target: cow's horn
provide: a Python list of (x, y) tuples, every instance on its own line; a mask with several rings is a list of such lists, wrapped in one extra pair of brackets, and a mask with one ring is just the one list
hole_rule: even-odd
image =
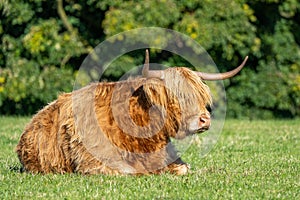
[(204, 80), (210, 80), (208, 81), (215, 80), (222, 80), (232, 77), (238, 73), (244, 66), (248, 58), (248, 56), (246, 56), (246, 57), (242, 63), (241, 65), (234, 69), (228, 72), (222, 73), (210, 73), (196, 72), (198, 76), (199, 76)]
[(143, 77), (148, 77), (149, 69), (149, 54), (148, 49), (146, 49), (145, 56), (145, 61), (142, 72)]
[(164, 76), (163, 71), (157, 70), (149, 70), (149, 53), (148, 49), (146, 49), (145, 56), (145, 61), (142, 72), (143, 77), (147, 77), (147, 78), (151, 77), (155, 78), (154, 77), (158, 78), (163, 79)]

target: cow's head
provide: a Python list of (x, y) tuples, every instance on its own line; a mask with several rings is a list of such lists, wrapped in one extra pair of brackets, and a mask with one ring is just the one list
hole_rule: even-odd
[(180, 139), (196, 133), (201, 133), (209, 129), (211, 124), (211, 114), (210, 116), (212, 100), (209, 88), (202, 80), (223, 80), (234, 76), (243, 68), (248, 58), (247, 56), (242, 64), (233, 70), (225, 73), (210, 73), (196, 72), (184, 67), (175, 67), (164, 70), (149, 70), (149, 59), (148, 50), (146, 50), (146, 57), (143, 72), (143, 76), (149, 78), (159, 78), (164, 84), (166, 88), (166, 95), (169, 99), (168, 103), (175, 101), (174, 107), (171, 107), (170, 114), (174, 120), (177, 120), (177, 127), (176, 134), (170, 136)]

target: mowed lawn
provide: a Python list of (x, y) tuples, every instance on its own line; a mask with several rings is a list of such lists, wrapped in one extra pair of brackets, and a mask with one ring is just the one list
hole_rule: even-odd
[(177, 176), (169, 174), (145, 176), (105, 176), (101, 175), (87, 176), (76, 174), (64, 174), (34, 175), (18, 172), (20, 166), (14, 149), (25, 125), (31, 118), (9, 117), (0, 117), (0, 199), (129, 199), (300, 199), (300, 120), (280, 120), (258, 121), (236, 120), (227, 120), (217, 144), (211, 152), (204, 158), (199, 157), (196, 146), (191, 146), (183, 155), (184, 160), (192, 165), (191, 174), (184, 176)]

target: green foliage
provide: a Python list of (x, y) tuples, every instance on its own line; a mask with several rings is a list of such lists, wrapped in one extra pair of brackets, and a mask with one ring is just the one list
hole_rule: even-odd
[(24, 23), (28, 22), (33, 17), (34, 13), (30, 4), (20, 1), (12, 1), (8, 2), (8, 0), (2, 0), (1, 3), (0, 8), (4, 9), (3, 10), (3, 15), (7, 18), (5, 19), (11, 22), (11, 25), (21, 25)]
[[(172, 24), (177, 22), (177, 21), (180, 16), (180, 11), (174, 2), (175, 1), (167, 0), (163, 1), (159, 0), (154, 0), (141, 3), (137, 3), (140, 1), (125, 1), (120, 4), (116, 5), (106, 13), (105, 18), (103, 22), (104, 31), (107, 36), (111, 36), (120, 32), (129, 30), (134, 28), (138, 28), (147, 26), (168, 27)], [(110, 1), (102, 1), (99, 5), (109, 4)], [(127, 11), (130, 10), (130, 12)]]
[[(285, 1), (281, 2), (277, 1), (256, 1), (250, 3), (252, 7), (256, 9), (256, 18), (258, 19), (255, 23), (257, 30), (257, 35), (261, 41), (261, 46), (260, 51), (253, 60), (252, 70), (246, 70), (237, 78), (239, 81), (238, 93), (235, 86), (228, 89), (228, 96), (230, 101), (229, 105), (230, 115), (237, 117), (247, 116), (253, 118), (258, 116), (262, 118), (271, 117), (292, 117), (300, 114), (300, 92), (299, 88), (300, 84), (299, 80), (300, 68), (300, 32), (294, 30), (300, 30), (300, 25), (295, 14), (299, 13), (300, 3), (296, 1)], [(242, 103), (237, 106), (236, 102)], [(272, 17), (269, 16), (272, 12)]]
[(46, 102), (49, 102), (56, 98), (59, 91), (66, 91), (64, 92), (72, 91), (72, 85), (74, 78), (72, 70), (65, 68), (60, 68), (58, 69), (54, 66), (49, 66), (45, 67), (41, 70), (39, 66), (34, 62), (23, 59), (14, 64), (12, 68), (8, 69), (4, 69), (1, 74), (0, 81), (2, 84), (0, 82), (0, 103), (2, 112), (8, 114), (19, 114), (34, 113), (38, 109), (45, 105)]
[(24, 36), (22, 41), (26, 52), (30, 54), (32, 60), (36, 60), (39, 66), (51, 65), (52, 64), (61, 65), (65, 65), (70, 56), (77, 56), (83, 54), (83, 46), (81, 42), (75, 42), (72, 33), (66, 32), (60, 33), (60, 27), (56, 20), (52, 19), (46, 20), (41, 20), (35, 25), (30, 27), (28, 33)]
[[(300, 3), (296, 0), (256, 0), (252, 1), (244, 0), (229, 0), (219, 1), (215, 0), (191, 1), (152, 0), (143, 2), (134, 0), (125, 1), (121, 0), (114, 1), (104, 0), (73, 1), (69, 0), (63, 1), (62, 9), (65, 13), (66, 17), (59, 14), (58, 3), (43, 0), (19, 1), (1, 0), (0, 5), (0, 68), (0, 113), (11, 113), (28, 114), (33, 113), (43, 105), (54, 99), (59, 92), (67, 92), (72, 90), (72, 80), (86, 55), (103, 40), (118, 33), (136, 28), (149, 27), (161, 27), (175, 30), (187, 35), (204, 47), (219, 67), (219, 71), (227, 71), (238, 65), (247, 54), (250, 58), (246, 67), (239, 76), (225, 82), (228, 102), (228, 115), (232, 117), (260, 118), (273, 117), (294, 117), (300, 115), (300, 28), (299, 19)], [(104, 79), (116, 80), (133, 67), (142, 64), (145, 52), (139, 51), (119, 58), (106, 70)], [(191, 66), (182, 58), (177, 58), (172, 54), (153, 49), (151, 60), (158, 63), (163, 63), (169, 66)], [(156, 43), (163, 47), (168, 39), (167, 35), (165, 38), (154, 38)], [(152, 37), (150, 33), (141, 37), (141, 41), (148, 40)], [(137, 35), (132, 35), (133, 40), (137, 39)], [(125, 38), (117, 38), (121, 41)]]
[[(29, 114), (34, 113), (44, 105), (57, 97), (57, 93), (61, 91), (67, 92), (72, 90), (72, 84), (74, 80), (74, 72), (69, 62), (72, 57), (76, 57), (82, 55), (86, 49), (84, 49), (82, 42), (77, 39), (76, 35), (63, 30), (58, 20), (49, 15), (44, 18), (39, 16), (39, 12), (42, 8), (35, 10), (35, 6), (41, 6), (42, 1), (33, 1), (32, 4), (15, 1), (13, 2), (3, 2), (2, 7), (2, 13), (5, 17), (1, 22), (3, 31), (1, 35), (0, 66), (0, 113), (5, 114)], [(33, 17), (36, 13), (37, 17)]]
[[(185, 12), (181, 21), (175, 25), (175, 28), (193, 38), (214, 56), (216, 55), (218, 50), (223, 50), (221, 55), (224, 59), (231, 60), (235, 57), (237, 53), (244, 56), (250, 53), (253, 45), (257, 45), (255, 42), (255, 27), (251, 25), (242, 7), (236, 2), (228, 0), (229, 1), (203, 1), (195, 8), (194, 12)], [(225, 5), (227, 9), (224, 9)]]
[(299, 178), (300, 162), (299, 153), (300, 149), (299, 120), (228, 120), (225, 125), (223, 133), (220, 137), (216, 146), (206, 157), (200, 158), (197, 143), (193, 143), (187, 151), (183, 153), (183, 160), (191, 164), (191, 173), (185, 176), (178, 176), (167, 174), (148, 176), (105, 176), (101, 175), (87, 176), (76, 174), (61, 174), (35, 175), (19, 172), (20, 164), (16, 154), (13, 150), (19, 141), (20, 135), (29, 118), (0, 117), (0, 143), (1, 147), (0, 156), (0, 194), (3, 199), (102, 199), (279, 199), (299, 199), (300, 195), (299, 186)]

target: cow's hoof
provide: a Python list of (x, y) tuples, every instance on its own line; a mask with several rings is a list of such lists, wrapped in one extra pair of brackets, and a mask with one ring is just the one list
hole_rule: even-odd
[(190, 168), (190, 165), (186, 164), (181, 164), (183, 165), (179, 165), (177, 166), (173, 169), (175, 174), (178, 175), (186, 175), (188, 172)]

